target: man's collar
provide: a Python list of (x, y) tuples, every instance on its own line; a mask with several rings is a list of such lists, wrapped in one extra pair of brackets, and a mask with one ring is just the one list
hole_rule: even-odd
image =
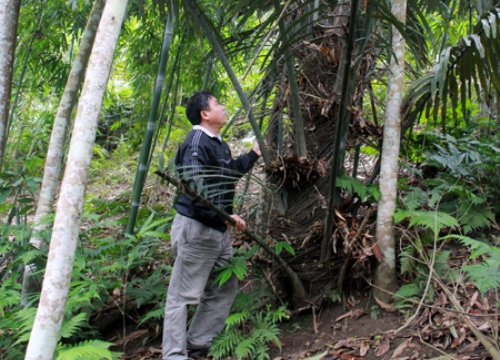
[(215, 135), (208, 129), (200, 125), (194, 125), (193, 128), (193, 130), (200, 130), (202, 131), (209, 136), (213, 138), (215, 138), (219, 140), (219, 141), (223, 141), (222, 140), (221, 136), (217, 135)]

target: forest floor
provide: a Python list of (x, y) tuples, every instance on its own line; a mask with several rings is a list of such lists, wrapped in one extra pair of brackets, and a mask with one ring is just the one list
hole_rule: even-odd
[[(360, 298), (350, 297), (351, 306), (331, 305), (315, 315), (310, 311), (294, 316), (280, 325), (281, 352), (277, 346), (271, 346), (269, 354), (271, 360), (303, 359), (316, 360), (327, 360), (342, 359), (346, 360), (361, 359), (367, 360), (390, 359), (402, 360), (417, 359), (490, 359), (488, 352), (472, 337), (467, 337), (453, 350), (442, 350), (454, 340), (447, 328), (436, 323), (434, 328), (412, 325), (397, 333), (395, 332), (406, 322), (402, 313), (381, 310), (375, 318), (367, 307), (368, 300), (360, 294)], [(160, 335), (154, 341), (144, 344), (138, 338), (127, 345), (124, 359), (161, 359)], [(142, 331), (140, 338), (145, 339), (146, 332)]]
[[(279, 336), (281, 343), (281, 349), (275, 344), (270, 346), (269, 356), (270, 360), (302, 359), (316, 360), (345, 359), (363, 359), (367, 360), (384, 359), (492, 359), (490, 355), (464, 323), (464, 317), (450, 309), (450, 302), (442, 290), (437, 289), (434, 303), (430, 306), (424, 306), (419, 314), (409, 326), (398, 332), (415, 310), (416, 305), (405, 313), (376, 303), (369, 297), (370, 287), (366, 284), (364, 289), (353, 291), (343, 305), (337, 303), (325, 305), (315, 311), (309, 309), (298, 313), (279, 325), (281, 332)], [(108, 329), (105, 339), (118, 344), (114, 350), (121, 351), (125, 354), (122, 358), (127, 360), (144, 359), (161, 359), (161, 325), (153, 328), (130, 326), (125, 331), (119, 322), (113, 330)], [(497, 298), (495, 294), (480, 298), (475, 287), (465, 284), (462, 293), (455, 293), (464, 307), (466, 315), (477, 314), (478, 318), (471, 317), (475, 325), (490, 337), (497, 337), (498, 323), (490, 324), (484, 319), (499, 317), (494, 311)], [(167, 203), (172, 195), (155, 179), (150, 179), (153, 184), (147, 190), (151, 205), (158, 201)], [(451, 262), (458, 266), (465, 263), (468, 256), (467, 249), (456, 247), (452, 249)], [(112, 198), (120, 195), (116, 192), (93, 189), (96, 194), (102, 191), (103, 197)]]

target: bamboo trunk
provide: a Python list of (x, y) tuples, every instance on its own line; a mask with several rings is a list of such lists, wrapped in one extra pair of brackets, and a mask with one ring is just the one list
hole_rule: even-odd
[(79, 233), (85, 193), (102, 102), (111, 69), (112, 62), (127, 5), (127, 0), (109, 0), (105, 6), (90, 58), (84, 85), (78, 108), (66, 166), (57, 207), (45, 274), (39, 305), (25, 356), (26, 360), (52, 360), (60, 336), (60, 330), (64, 315)]
[(7, 137), (7, 133), (12, 85), (13, 70), (18, 22), (20, 9), (20, 0), (0, 0), (0, 169), (2, 164)]
[[(79, 48), (71, 69), (60, 103), (54, 122), (45, 163), (44, 172), (41, 188), (33, 225), (34, 233), (30, 240), (30, 244), (39, 249), (42, 247), (43, 241), (39, 234), (39, 232), (47, 228), (47, 224), (42, 223), (43, 219), (52, 213), (55, 195), (60, 176), (65, 143), (67, 138), (68, 126), (73, 109), (76, 102), (78, 90), (79, 89), (86, 69), (105, 2), (105, 0), (95, 0), (94, 4), (80, 42)], [(33, 263), (25, 266), (23, 277), (22, 290), (22, 301), (23, 305), (27, 304), (29, 294), (41, 291), (39, 281), (32, 278), (32, 273), (35, 269)]]

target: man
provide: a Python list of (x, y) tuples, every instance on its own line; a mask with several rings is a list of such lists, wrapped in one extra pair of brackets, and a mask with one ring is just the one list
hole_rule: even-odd
[[(232, 248), (226, 223), (211, 210), (195, 201), (188, 194), (183, 194), (175, 204), (177, 212), (171, 228), (171, 239), (172, 249), (176, 257), (170, 281), (166, 303), (164, 323), (162, 359), (183, 359), (206, 355), (214, 338), (222, 331), (238, 289), (237, 277), (233, 276), (221, 286), (213, 284), (216, 274), (215, 269), (228, 263), (232, 255)], [(219, 132), (226, 122), (226, 114), (224, 106), (219, 104), (216, 98), (209, 92), (201, 91), (189, 98), (186, 109), (187, 117), (194, 127), (177, 152), (175, 163), (180, 176), (190, 180), (191, 186), (213, 204), (227, 212), (235, 221), (237, 230), (244, 231), (246, 227), (245, 221), (233, 212), (234, 182), (250, 169), (261, 155), (259, 146), (255, 142), (252, 151), (233, 160), (229, 147), (219, 136)], [(188, 331), (186, 334), (187, 306), (199, 304)]]

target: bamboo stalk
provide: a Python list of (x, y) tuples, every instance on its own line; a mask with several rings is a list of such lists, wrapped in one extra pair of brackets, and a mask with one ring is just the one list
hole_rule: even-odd
[(134, 182), (131, 209), (125, 233), (130, 236), (133, 232), (140, 205), (140, 200), (147, 174), (149, 158), (159, 104), (163, 86), (165, 73), (172, 37), (174, 22), (177, 18), (178, 10), (175, 5), (175, 1), (171, 1), (169, 12), (165, 27), (163, 42), (158, 73), (155, 84), (149, 118), (144, 139), (141, 150), (138, 169), (137, 168), (136, 177)]

